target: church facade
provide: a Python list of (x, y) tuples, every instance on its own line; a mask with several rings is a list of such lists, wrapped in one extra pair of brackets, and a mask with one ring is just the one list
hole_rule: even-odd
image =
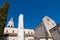
[[(8, 22), (7, 27), (4, 28), (3, 40), (59, 40), (60, 39), (60, 34), (59, 33), (60, 33), (60, 26), (57, 27), (57, 25), (54, 20), (51, 19), (50, 17), (46, 16), (42, 19), (42, 21), (39, 23), (35, 29), (26, 29), (24, 28), (24, 22), (23, 22), (23, 19), (24, 17), (23, 14), (21, 14), (19, 15), (18, 28), (16, 28), (14, 27), (14, 21), (13, 21), (13, 18), (10, 19), (10, 21)], [(56, 32), (56, 30), (54, 32), (53, 29), (56, 29), (59, 28), (59, 30)], [(58, 33), (59, 32), (59, 33)], [(56, 33), (56, 34), (55, 34)]]

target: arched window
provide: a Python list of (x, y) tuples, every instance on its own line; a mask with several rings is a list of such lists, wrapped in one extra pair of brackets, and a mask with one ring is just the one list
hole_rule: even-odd
[(24, 33), (25, 35), (25, 30)]
[(8, 33), (8, 30), (6, 30), (6, 33)]
[(14, 33), (14, 30), (11, 32)]
[(11, 25), (7, 26), (10, 27), (10, 26)]
[(42, 27), (42, 25), (39, 26)]
[(30, 33), (33, 34), (33, 32)]
[(29, 35), (29, 32), (28, 33)]
[(23, 28), (21, 27), (20, 27), (21, 29)]
[(12, 25), (9, 27), (14, 27)]
[(55, 28), (54, 31), (56, 30)]
[(50, 21), (48, 18), (46, 19), (49, 21)]

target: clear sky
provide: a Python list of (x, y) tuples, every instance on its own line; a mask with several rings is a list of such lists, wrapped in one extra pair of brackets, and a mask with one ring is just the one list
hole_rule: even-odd
[[(8, 14), (7, 21), (6, 25), (12, 16), (14, 20), (15, 27), (18, 27), (18, 18), (19, 14), (24, 14), (24, 27), (27, 28), (35, 28), (38, 24), (39, 23), (41, 22), (42, 18), (46, 15), (50, 17), (54, 20), (55, 20), (55, 21), (58, 25), (60, 22), (60, 0), (9, 0), (10, 4)], [(0, 0), (0, 6), (3, 4), (4, 0)]]

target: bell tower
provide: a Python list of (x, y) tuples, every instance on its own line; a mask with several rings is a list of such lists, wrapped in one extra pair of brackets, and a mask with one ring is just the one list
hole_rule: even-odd
[(55, 21), (47, 16), (46, 15), (43, 19), (43, 22), (47, 31), (48, 34), (51, 38), (51, 35), (49, 31), (50, 29), (56, 26), (56, 25)]
[(9, 22), (8, 21), (7, 27), (14, 27), (14, 22), (12, 16)]
[(18, 40), (24, 40), (24, 29), (23, 18), (23, 14), (21, 14), (19, 15), (18, 26)]

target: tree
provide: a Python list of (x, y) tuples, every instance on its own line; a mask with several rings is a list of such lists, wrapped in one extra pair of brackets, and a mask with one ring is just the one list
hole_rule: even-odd
[(8, 14), (9, 2), (4, 2), (4, 5), (0, 7), (0, 40), (2, 40), (2, 37), (4, 30), (6, 24), (7, 14)]

